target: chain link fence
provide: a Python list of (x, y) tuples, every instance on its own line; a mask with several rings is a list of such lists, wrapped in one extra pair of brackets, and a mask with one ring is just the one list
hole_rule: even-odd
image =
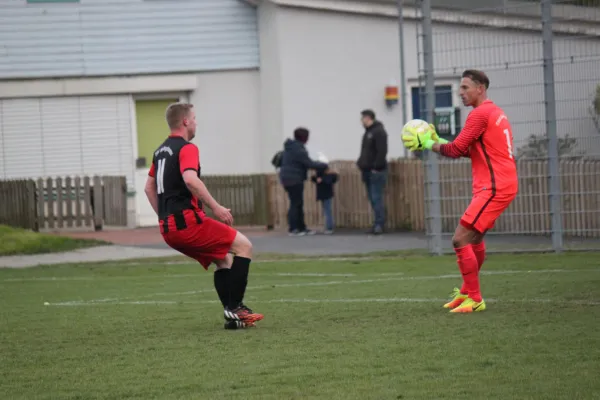
[[(573, 250), (600, 250), (600, 8), (584, 6), (582, 2), (544, 0), (540, 3), (502, 1), (500, 5), (477, 9), (453, 8), (453, 2), (432, 8), (431, 0), (421, 0), (416, 6), (421, 19), (417, 30), (420, 81), (419, 86), (420, 118), (435, 122), (439, 132), (450, 140), (458, 134), (470, 110), (462, 106), (458, 93), (461, 74), (466, 68), (483, 70), (490, 79), (489, 98), (504, 109), (512, 125), (514, 140), (514, 152), (519, 174), (519, 195), (486, 236), (487, 247), (492, 251)], [(425, 155), (426, 223), (430, 252), (437, 254), (451, 251), (451, 237), (471, 197), (470, 159), (450, 160), (428, 152)]]

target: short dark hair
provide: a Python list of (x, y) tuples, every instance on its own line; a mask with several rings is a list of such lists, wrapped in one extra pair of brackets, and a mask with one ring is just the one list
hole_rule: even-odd
[(374, 121), (376, 119), (376, 115), (375, 114), (372, 110), (368, 109), (364, 109), (366, 110), (361, 111), (361, 115), (364, 117), (368, 117), (372, 120)]
[(309, 134), (309, 130), (305, 128), (301, 127), (299, 127), (294, 130), (294, 138), (299, 141), (305, 144), (308, 140)]
[(489, 78), (487, 76), (483, 71), (472, 69), (468, 69), (470, 70), (465, 70), (462, 75), (462, 78), (468, 78), (472, 80), (473, 82), (484, 85), (486, 89), (488, 89), (490, 84)]
[(193, 106), (192, 104), (179, 102), (170, 104), (167, 108), (165, 117), (168, 125), (170, 129), (176, 129), (180, 127), (184, 119), (188, 117)]

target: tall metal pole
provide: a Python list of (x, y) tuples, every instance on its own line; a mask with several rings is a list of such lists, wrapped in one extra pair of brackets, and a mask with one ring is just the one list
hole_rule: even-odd
[(552, 9), (552, 4), (551, 0), (541, 0), (541, 7), (542, 22), (543, 56), (544, 97), (546, 133), (548, 138), (548, 161), (549, 183), (550, 192), (549, 196), (552, 230), (552, 245), (554, 251), (559, 252), (563, 251), (563, 234), (561, 208), (560, 170), (559, 165), (558, 144), (556, 118), (555, 85), (554, 75), (553, 52)]
[[(440, 179), (438, 157), (433, 151), (427, 151), (426, 162), (427, 197), (426, 201), (427, 205), (429, 224), (429, 249), (432, 254), (442, 255), (441, 204)], [(425, 82), (427, 119), (430, 123), (434, 123), (435, 93), (435, 84), (433, 50), (432, 23), (431, 14), (431, 0), (423, 0), (421, 4), (422, 11), (423, 39), (423, 51)]]
[[(398, 16), (399, 44), (400, 66), (400, 94), (402, 105), (402, 123), (403, 127), (408, 121), (407, 110), (407, 92), (406, 83), (405, 68), (404, 45), (404, 30), (403, 7), (403, 0), (397, 0)], [(408, 158), (408, 149), (404, 148), (404, 158)]]

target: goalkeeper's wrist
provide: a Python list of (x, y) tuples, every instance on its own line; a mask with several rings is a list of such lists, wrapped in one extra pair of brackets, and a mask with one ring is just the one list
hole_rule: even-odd
[(449, 143), (449, 141), (445, 139), (441, 138), (438, 137), (438, 139), (437, 143), (441, 144), (445, 144)]
[(436, 142), (434, 140), (430, 139), (429, 139), (424, 142), (422, 147), (425, 149), (430, 150), (431, 150), (433, 146)]

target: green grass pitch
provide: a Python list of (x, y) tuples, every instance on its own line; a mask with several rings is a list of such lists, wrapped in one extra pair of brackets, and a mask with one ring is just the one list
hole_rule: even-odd
[(459, 279), (454, 257), (413, 256), (383, 259), (329, 260), (254, 262), (246, 297), (248, 305), (266, 316), (254, 329), (226, 332), (222, 326), (222, 312), (212, 285), (212, 274), (191, 263), (178, 264), (152, 261), (114, 264), (67, 266), (0, 271), (0, 334), (1, 340), (0, 397), (4, 399), (344, 399), (600, 399), (600, 257), (597, 252), (554, 255), (490, 255), (483, 268), (482, 289), (489, 310), (471, 315), (452, 315), (440, 307)]

